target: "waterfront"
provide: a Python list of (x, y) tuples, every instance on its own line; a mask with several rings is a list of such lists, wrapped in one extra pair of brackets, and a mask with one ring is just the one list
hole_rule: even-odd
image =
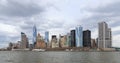
[(63, 51), (59, 52), (61, 51), (57, 52), (50, 52), (52, 51), (48, 52), (40, 52), (24, 51), (0, 51), (0, 63), (120, 63), (120, 59), (119, 61), (120, 56), (120, 52), (61, 52)]

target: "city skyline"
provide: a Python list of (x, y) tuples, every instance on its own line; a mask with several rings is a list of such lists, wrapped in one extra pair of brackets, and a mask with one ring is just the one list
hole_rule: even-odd
[[(17, 49), (24, 49), (22, 50), (30, 48), (31, 51), (31, 48), (34, 50), (35, 49), (45, 49), (50, 50), (46, 48), (54, 48), (52, 49), (56, 48), (60, 48), (56, 50), (58, 50), (64, 48), (64, 49), (67, 48), (83, 48), (84, 50), (88, 48), (88, 49), (91, 48), (97, 48), (95, 47), (99, 48), (96, 50), (110, 50), (111, 48), (111, 51), (113, 47), (112, 44), (112, 32), (110, 27), (107, 26), (109, 25), (105, 22), (99, 22), (98, 25), (98, 38), (93, 39), (92, 37), (91, 39), (91, 31), (89, 30), (83, 30), (83, 27), (79, 25), (80, 26), (75, 27), (75, 29), (68, 31), (70, 32), (64, 35), (59, 34), (59, 37), (56, 36), (58, 35), (52, 35), (52, 40), (51, 38), (49, 42), (49, 31), (45, 31), (45, 37), (41, 36), (42, 35), (38, 32), (37, 34), (37, 29), (35, 25), (33, 27), (33, 42), (32, 44), (29, 44), (29, 41), (26, 34), (23, 32), (21, 32), (21, 40), (19, 41), (16, 42), (18, 43), (9, 43), (9, 46), (7, 48), (8, 50)], [(28, 46), (30, 45), (33, 47), (30, 47)]]
[(42, 0), (38, 0), (34, 1), (30, 0), (25, 0), (24, 2), (17, 0), (1, 0), (0, 3), (0, 49), (1, 47), (5, 47), (7, 46), (9, 42), (18, 42), (16, 41), (20, 40), (20, 32), (24, 32), (27, 36), (29, 40), (30, 43), (32, 43), (32, 37), (33, 33), (32, 29), (34, 24), (36, 24), (38, 31), (43, 37), (46, 30), (50, 32), (50, 38), (52, 34), (53, 35), (57, 35), (58, 36), (60, 34), (64, 35), (68, 33), (69, 31), (67, 30), (71, 30), (76, 28), (75, 27), (80, 24), (83, 28), (83, 30), (90, 29), (91, 31), (91, 38), (97, 38), (98, 36), (98, 22), (100, 22), (104, 21), (108, 23), (111, 28), (112, 32), (112, 40), (113, 46), (118, 47), (120, 47), (120, 38), (119, 40), (120, 34), (119, 13), (120, 7), (119, 9), (120, 1), (118, 0), (114, 1), (114, 0), (109, 1), (109, 0), (104, 1), (104, 0), (99, 1), (93, 0), (89, 1), (85, 0), (75, 0), (77, 1), (69, 0), (65, 0), (64, 2), (60, 0), (51, 0), (53, 1), (45, 0), (47, 1)]

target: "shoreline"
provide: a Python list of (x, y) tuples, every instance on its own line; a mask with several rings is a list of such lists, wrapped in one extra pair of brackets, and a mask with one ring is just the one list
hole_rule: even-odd
[(27, 51), (40, 52), (120, 52), (119, 50), (116, 50), (112, 48), (103, 50), (103, 49), (94, 48), (96, 49), (85, 48), (43, 48), (41, 49), (19, 49), (5, 50), (0, 50), (1, 51)]

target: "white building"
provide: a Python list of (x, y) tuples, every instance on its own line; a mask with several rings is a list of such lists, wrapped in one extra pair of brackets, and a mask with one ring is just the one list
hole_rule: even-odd
[(108, 24), (105, 22), (102, 22), (98, 23), (98, 48), (109, 48), (113, 45), (111, 44), (112, 42), (112, 34), (111, 36), (112, 32), (111, 34), (111, 30), (112, 29), (108, 28)]

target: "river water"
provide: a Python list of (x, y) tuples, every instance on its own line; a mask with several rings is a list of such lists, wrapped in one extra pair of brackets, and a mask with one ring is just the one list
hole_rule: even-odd
[(120, 63), (120, 52), (39, 52), (23, 51), (0, 51), (0, 63)]

